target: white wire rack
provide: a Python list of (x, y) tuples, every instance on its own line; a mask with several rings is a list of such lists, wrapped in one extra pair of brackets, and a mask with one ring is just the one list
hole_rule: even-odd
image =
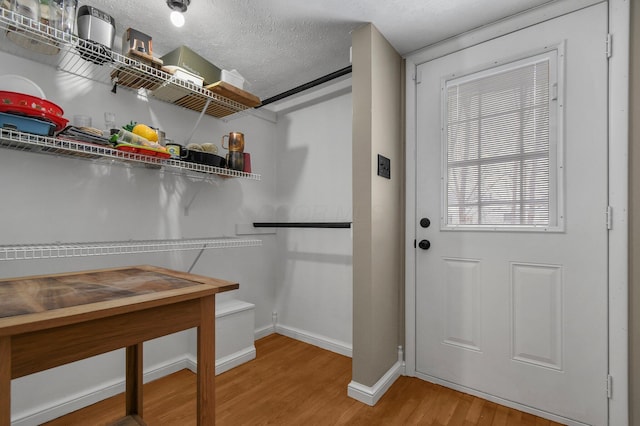
[(255, 247), (263, 245), (261, 240), (222, 237), (218, 238), (177, 239), (161, 240), (140, 240), (70, 243), (30, 244), (22, 245), (6, 245), (0, 246), (0, 261), (9, 261), (47, 259), (115, 255), (151, 253), (211, 249), (239, 248), (244, 247)]
[(225, 177), (236, 177), (259, 181), (261, 178), (259, 174), (248, 173), (196, 163), (170, 159), (166, 159), (122, 151), (106, 146), (58, 138), (41, 136), (3, 128), (0, 132), (0, 147), (23, 151), (79, 157), (91, 160), (98, 160), (102, 159), (129, 163), (133, 164), (150, 165), (154, 167), (161, 168), (170, 173), (177, 174), (183, 174), (187, 172), (192, 176), (198, 178), (218, 176)]
[(0, 6), (0, 49), (9, 53), (53, 66), (60, 70), (95, 81), (111, 85), (117, 82), (117, 86), (135, 90), (146, 89), (152, 92), (157, 91), (159, 99), (199, 112), (206, 108), (205, 114), (220, 118), (251, 108), (242, 102), (246, 99), (240, 95), (231, 99), (182, 79), (176, 79), (170, 74), (156, 67), (119, 54), (99, 45), (32, 20)]

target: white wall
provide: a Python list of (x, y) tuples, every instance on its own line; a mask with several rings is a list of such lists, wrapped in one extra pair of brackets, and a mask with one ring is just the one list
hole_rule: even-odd
[[(271, 218), (274, 212), (275, 176), (274, 123), (247, 116), (228, 122), (204, 117), (194, 136), (193, 142), (219, 142), (222, 135), (231, 131), (245, 132), (246, 151), (251, 153), (254, 172), (262, 175), (261, 182), (215, 178), (213, 183), (198, 181), (146, 168), (0, 149), (0, 173), (3, 183), (0, 187), (0, 244), (71, 242), (235, 236), (235, 224)], [(38, 82), (48, 98), (62, 107), (67, 118), (79, 113), (92, 115), (94, 126), (102, 128), (104, 111), (116, 111), (119, 126), (132, 120), (161, 127), (171, 139), (181, 141), (199, 117), (197, 113), (151, 99), (139, 99), (136, 93), (120, 88), (115, 96), (108, 85), (96, 84), (8, 54), (0, 53), (0, 74), (19, 74)], [(123, 352), (116, 352), (12, 381), (12, 417), (17, 420), (46, 408), (42, 404), (60, 403), (95, 390), (96, 385), (105, 386), (123, 379)], [(271, 314), (275, 301), (275, 238), (265, 238), (263, 247), (206, 250), (192, 272), (240, 282), (240, 289), (220, 298), (235, 297), (256, 304), (255, 316), (257, 329), (271, 325)], [(197, 255), (195, 251), (173, 253), (67, 259), (0, 262), (0, 278), (139, 264), (152, 264), (184, 271), (188, 269)], [(187, 331), (145, 345), (145, 370), (158, 368), (189, 352)]]
[[(219, 143), (221, 136), (231, 131), (245, 132), (246, 150), (252, 154), (253, 171), (263, 177), (259, 182), (237, 179), (220, 179), (204, 182), (140, 167), (0, 149), (0, 174), (5, 185), (0, 186), (0, 245), (12, 244), (235, 236), (235, 225), (274, 220), (305, 221), (351, 221), (351, 88), (307, 102), (280, 115), (277, 125), (248, 115), (228, 122), (204, 116), (192, 141)], [(352, 339), (351, 236), (350, 229), (278, 229), (277, 234), (246, 236), (263, 240), (262, 247), (205, 250), (192, 272), (240, 282), (240, 290), (217, 296), (220, 301), (234, 297), (255, 304), (255, 330), (267, 335), (272, 325), (272, 312), (278, 312), (278, 331), (350, 356)], [(67, 119), (78, 113), (92, 115), (94, 127), (103, 127), (103, 112), (116, 111), (118, 126), (134, 120), (163, 128), (169, 138), (181, 142), (197, 119), (199, 114), (152, 99), (139, 98), (136, 93), (120, 88), (115, 96), (108, 86), (57, 72), (51, 68), (0, 52), (0, 74), (19, 74), (38, 82), (49, 99), (63, 107)], [(120, 350), (12, 381), (12, 418), (22, 425), (35, 424), (121, 390), (124, 373), (124, 352)], [(91, 257), (68, 259), (0, 262), (0, 278), (140, 264), (151, 264), (187, 271), (198, 254), (194, 251), (170, 253)], [(145, 343), (145, 372), (169, 367), (195, 351), (194, 331), (190, 330)]]
[[(278, 166), (277, 171), (277, 210), (275, 219), (279, 221), (306, 222), (351, 222), (351, 127), (352, 107), (350, 87), (349, 87), (278, 115), (276, 139)], [(350, 229), (313, 229), (281, 228), (277, 230), (278, 249), (277, 294), (276, 312), (279, 332), (346, 355), (351, 355), (352, 330), (352, 246)]]

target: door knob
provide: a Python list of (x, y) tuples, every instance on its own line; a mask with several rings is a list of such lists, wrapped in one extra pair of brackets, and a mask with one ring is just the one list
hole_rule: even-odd
[(423, 228), (428, 228), (430, 225), (431, 224), (430, 219), (426, 218), (422, 218), (421, 220), (420, 218), (420, 226)]
[(429, 240), (423, 239), (425, 240), (421, 240), (418, 245), (420, 249), (427, 250), (430, 248), (431, 244)]

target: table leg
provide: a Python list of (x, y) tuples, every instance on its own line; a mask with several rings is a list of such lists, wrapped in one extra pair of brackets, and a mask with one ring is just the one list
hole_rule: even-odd
[(142, 389), (143, 381), (142, 377), (143, 363), (143, 342), (130, 346), (126, 347), (126, 415), (137, 415), (142, 417), (143, 413), (143, 396)]
[(10, 426), (11, 420), (11, 399), (10, 395), (11, 389), (11, 370), (12, 372), (11, 361), (12, 357), (11, 352), (11, 336), (2, 336), (0, 339), (0, 426)]
[(215, 319), (215, 302), (214, 295), (200, 298), (200, 324), (197, 330), (197, 404), (197, 426), (211, 426), (215, 425), (215, 327), (214, 323)]

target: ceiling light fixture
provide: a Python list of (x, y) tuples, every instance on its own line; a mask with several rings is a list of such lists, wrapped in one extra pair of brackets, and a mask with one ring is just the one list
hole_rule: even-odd
[(170, 15), (170, 19), (174, 26), (178, 27), (182, 27), (185, 23), (185, 19), (183, 13), (186, 12), (191, 0), (167, 0), (167, 4), (172, 11)]

